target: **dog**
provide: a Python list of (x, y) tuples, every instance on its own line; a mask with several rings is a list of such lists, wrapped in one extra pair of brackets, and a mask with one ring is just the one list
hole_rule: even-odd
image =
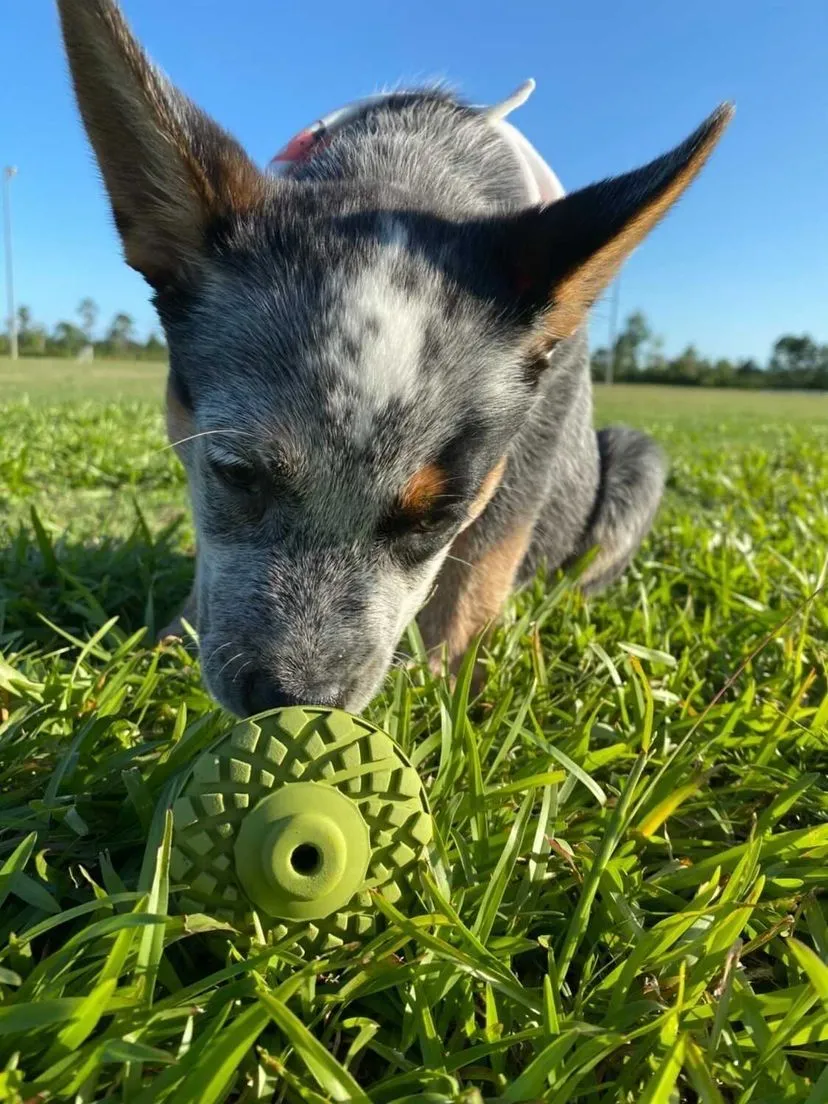
[(138, 45), (114, 0), (57, 0), (79, 110), (100, 167), (128, 264), (147, 279), (169, 345), (168, 433), (186, 469), (197, 535), (196, 579), (185, 615), (197, 625), (205, 686), (222, 705), (241, 716), (295, 703), (363, 710), (384, 678), (406, 626), (416, 617), (427, 649), (456, 666), (471, 641), (496, 619), (510, 593), (542, 569), (557, 571), (596, 549), (579, 583), (591, 593), (620, 576), (651, 526), (665, 483), (665, 459), (651, 439), (625, 428), (594, 430), (585, 316), (628, 256), (697, 176), (727, 125), (733, 109), (724, 104), (673, 151), (636, 170), (565, 195), (555, 185), (539, 156), (502, 121), (507, 109), (480, 111), (439, 88), (374, 97), (301, 134), (280, 160), (280, 173), (259, 170), (237, 142), (166, 80)]

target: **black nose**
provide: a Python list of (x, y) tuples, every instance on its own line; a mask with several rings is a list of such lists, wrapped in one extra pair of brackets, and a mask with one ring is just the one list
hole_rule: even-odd
[(299, 705), (315, 705), (341, 707), (345, 697), (344, 692), (329, 685), (317, 688), (309, 686), (299, 692), (289, 691), (277, 680), (265, 671), (258, 670), (249, 673), (243, 683), (242, 702), (246, 714), (251, 715), (269, 710)]

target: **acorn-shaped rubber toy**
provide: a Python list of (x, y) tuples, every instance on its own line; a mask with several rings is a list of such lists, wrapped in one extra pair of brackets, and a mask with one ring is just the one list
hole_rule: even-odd
[(376, 890), (403, 910), (414, 894), (419, 866), (432, 835), (432, 822), (419, 776), (390, 737), (365, 721), (335, 709), (291, 706), (242, 721), (197, 760), (173, 808), (175, 833), (171, 862), (172, 880), (189, 885), (179, 901), (189, 911), (205, 912), (246, 927), (253, 908), (276, 939), (295, 934), (306, 949), (324, 950), (355, 939), (363, 940), (376, 930), (378, 916), (369, 890)]

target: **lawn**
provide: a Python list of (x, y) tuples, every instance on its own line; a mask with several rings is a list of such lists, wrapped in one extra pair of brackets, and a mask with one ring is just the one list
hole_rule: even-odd
[(97, 400), (114, 400), (135, 399), (153, 402), (162, 391), (166, 365), (151, 361), (119, 361), (101, 360), (85, 363), (66, 358), (22, 358), (15, 361), (0, 356), (0, 399), (13, 399), (24, 392), (34, 402), (50, 402), (91, 397)]
[(214, 1101), (529, 1102), (608, 1104), (828, 1102), (828, 603), (828, 397), (628, 387), (599, 391), (598, 421), (616, 419), (651, 428), (673, 460), (668, 495), (652, 536), (622, 583), (587, 603), (567, 580), (540, 581), (515, 599), (486, 653), (487, 683), (477, 702), (422, 671), (395, 671), (368, 713), (409, 753), (429, 793), (438, 837), (409, 916), (378, 900), (382, 922), (366, 942), (314, 957), (254, 926), (230, 931), (213, 917), (180, 914), (170, 872), (166, 810), (181, 772), (225, 723), (200, 686), (197, 663), (187, 646), (153, 647), (153, 634), (187, 591), (192, 542), (182, 472), (163, 440), (158, 365), (93, 365), (29, 364), (0, 365), (0, 1100), (209, 1104)]

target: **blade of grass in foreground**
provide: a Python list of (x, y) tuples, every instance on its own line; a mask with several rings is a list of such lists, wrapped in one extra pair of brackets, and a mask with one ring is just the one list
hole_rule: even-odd
[(26, 836), (0, 868), (0, 907), (3, 903), (11, 890), (16, 873), (22, 873), (34, 849), (37, 839), (37, 833), (33, 832)]
[(633, 799), (646, 763), (646, 756), (642, 753), (635, 762), (605, 831), (600, 849), (593, 862), (580, 892), (558, 959), (559, 975), (564, 979), (586, 931), (592, 906), (600, 883), (601, 876), (627, 828)]
[(581, 1025), (568, 1029), (546, 1046), (531, 1062), (523, 1072), (500, 1097), (501, 1104), (516, 1104), (537, 1099), (544, 1092), (548, 1075), (565, 1059), (578, 1037), (590, 1033), (590, 1028)]
[[(155, 863), (148, 895), (147, 910), (152, 915), (166, 915), (169, 903), (169, 866), (172, 841), (173, 824), (172, 811), (166, 807), (158, 827), (153, 826), (147, 848), (149, 855), (155, 850)], [(141, 937), (136, 964), (136, 973), (141, 989), (143, 1002), (148, 1008), (152, 1005), (156, 980), (164, 947), (164, 928), (161, 924), (144, 929)]]
[(789, 938), (786, 944), (808, 978), (822, 1003), (828, 1010), (828, 967), (811, 948), (794, 938)]
[(685, 1051), (685, 1039), (680, 1035), (675, 1041), (648, 1083), (644, 1093), (640, 1099), (640, 1104), (672, 1104), (674, 1090), (681, 1070)]
[(238, 1071), (242, 1061), (249, 1052), (268, 1022), (268, 1013), (258, 1004), (252, 1004), (239, 1014), (216, 1039), (210, 1049), (204, 1053), (198, 1065), (193, 1068), (175, 1090), (175, 1104), (213, 1104), (225, 1098), (225, 1092)]
[(534, 788), (525, 796), (494, 871), (485, 891), (476, 920), (472, 928), (473, 934), (484, 944), (488, 941), (523, 843), (524, 834), (534, 805), (535, 793)]
[(264, 990), (259, 989), (258, 996), (263, 1011), (277, 1026), (293, 1047), (297, 1055), (307, 1067), (321, 1088), (335, 1100), (351, 1102), (355, 1104), (371, 1104), (370, 1098), (365, 1094), (351, 1075), (315, 1037), (284, 1003)]

